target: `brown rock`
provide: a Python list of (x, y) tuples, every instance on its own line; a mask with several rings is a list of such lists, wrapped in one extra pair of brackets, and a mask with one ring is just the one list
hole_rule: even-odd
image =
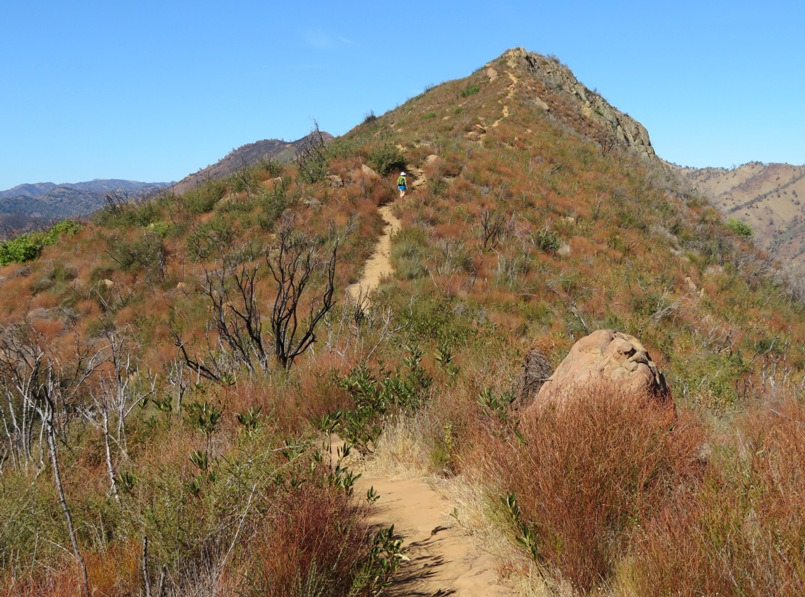
[(330, 187), (335, 188), (339, 188), (344, 186), (344, 182), (340, 176), (336, 175), (327, 175), (326, 178)]
[(639, 340), (630, 335), (612, 330), (598, 330), (577, 342), (546, 383), (542, 385), (536, 399), (527, 411), (538, 409), (547, 404), (560, 404), (573, 397), (574, 391), (584, 386), (596, 384), (610, 385), (621, 390), (653, 396), (661, 402), (673, 404), (672, 398), (663, 376)]
[(282, 177), (275, 177), (264, 182), (264, 185), (267, 189), (272, 190), (283, 185), (283, 181)]
[(364, 176), (371, 180), (378, 180), (382, 177), (374, 170), (366, 164), (362, 164), (361, 169)]

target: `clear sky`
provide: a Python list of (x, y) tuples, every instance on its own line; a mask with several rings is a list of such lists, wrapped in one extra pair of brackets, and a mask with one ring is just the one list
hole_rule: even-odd
[(0, 190), (32, 182), (76, 182), (98, 178), (118, 178), (151, 182), (170, 182), (215, 162), (240, 145), (267, 138), (294, 140), (308, 133), (317, 119), (321, 129), (340, 136), (373, 111), (378, 116), (422, 92), (427, 86), (468, 75), (513, 46), (558, 57), (586, 85), (645, 125), (660, 157), (682, 165), (729, 167), (751, 161), (805, 164), (805, 4), (800, 0), (594, 0), (413, 1), (396, 3), (358, 1), (146, 0), (127, 2), (88, 0), (2, 0), (0, 7)]

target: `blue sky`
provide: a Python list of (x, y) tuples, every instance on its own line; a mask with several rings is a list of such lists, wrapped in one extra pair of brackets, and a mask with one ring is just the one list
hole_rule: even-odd
[(805, 164), (805, 10), (800, 0), (592, 1), (513, 1), (306, 2), (175, 0), (124, 2), (32, 0), (4, 0), (0, 9), (0, 190), (29, 182), (76, 182), (98, 178), (119, 178), (152, 182), (174, 181), (214, 162), (241, 145), (265, 138), (294, 140), (310, 132), (315, 118), (323, 130), (343, 135), (371, 111), (379, 115), (421, 93), (427, 86), (468, 75), (512, 46), (555, 56), (570, 67), (583, 83), (644, 124), (660, 157), (682, 165), (732, 167), (752, 160)]

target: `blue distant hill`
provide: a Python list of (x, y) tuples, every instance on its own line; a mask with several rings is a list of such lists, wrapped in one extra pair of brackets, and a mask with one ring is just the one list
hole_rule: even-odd
[(96, 180), (71, 184), (40, 183), (24, 184), (5, 191), (0, 191), (0, 214), (42, 218), (64, 218), (81, 216), (91, 213), (104, 206), (107, 194), (130, 199), (148, 196), (168, 187), (171, 183), (147, 183), (113, 179), (111, 180)]
[(110, 179), (112, 180), (96, 180), (71, 184), (57, 184), (49, 182), (25, 184), (0, 192), (0, 239), (46, 226), (62, 219), (85, 216), (103, 207), (107, 201), (106, 197), (112, 195), (117, 200), (128, 200), (144, 198), (169, 187), (173, 183), (147, 183), (132, 181)]

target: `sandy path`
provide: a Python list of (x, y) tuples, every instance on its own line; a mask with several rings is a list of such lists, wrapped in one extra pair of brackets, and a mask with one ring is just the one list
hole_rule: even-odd
[(379, 212), (386, 224), (376, 246), (374, 253), (366, 263), (363, 275), (360, 281), (347, 287), (346, 291), (356, 303), (366, 303), (369, 295), (377, 288), (383, 278), (392, 274), (394, 270), (390, 260), (391, 237), (401, 228), (401, 222), (393, 213), (392, 204), (388, 204), (379, 208)]
[[(516, 54), (512, 51), (507, 58), (507, 63), (510, 69), (510, 70), (507, 74), (511, 81), (511, 83), (508, 88), (506, 98), (509, 102), (514, 98), (514, 94), (518, 83), (518, 79), (512, 71), (516, 68)], [(509, 117), (510, 113), (509, 105), (505, 104), (503, 106), (501, 118), (495, 121), (492, 125), (493, 128), (497, 127), (501, 121)], [(500, 104), (504, 102), (499, 100)]]
[(376, 476), (365, 472), (356, 485), (356, 495), (364, 495), (371, 486), (381, 496), (374, 507), (371, 523), (386, 526), (394, 523), (395, 533), (403, 536), (405, 553), (408, 558), (395, 576), (393, 585), (384, 593), (395, 597), (412, 596), (500, 597), (513, 595), (513, 591), (498, 583), (497, 563), (493, 556), (483, 551), (474, 538), (466, 534), (450, 514), (455, 508), (426, 478), (407, 479)]
[[(422, 478), (403, 479), (362, 470), (356, 485), (356, 496), (364, 495), (371, 486), (380, 496), (369, 522), (382, 527), (393, 525), (396, 533), (404, 537), (404, 547), (407, 558), (395, 576), (393, 584), (385, 594), (396, 597), (423, 596), (434, 597), (452, 595), (459, 597), (500, 597), (514, 594), (498, 583), (496, 559), (482, 550), (475, 539), (467, 534), (450, 514), (455, 508), (432, 484), (436, 481)], [(368, 303), (370, 294), (377, 288), (383, 278), (394, 273), (390, 258), (391, 237), (401, 228), (401, 222), (393, 213), (391, 203), (378, 209), (386, 224), (372, 256), (367, 262), (361, 280), (347, 287), (347, 292), (356, 303)], [(337, 455), (337, 447), (343, 443), (337, 439), (330, 444), (331, 455)]]

